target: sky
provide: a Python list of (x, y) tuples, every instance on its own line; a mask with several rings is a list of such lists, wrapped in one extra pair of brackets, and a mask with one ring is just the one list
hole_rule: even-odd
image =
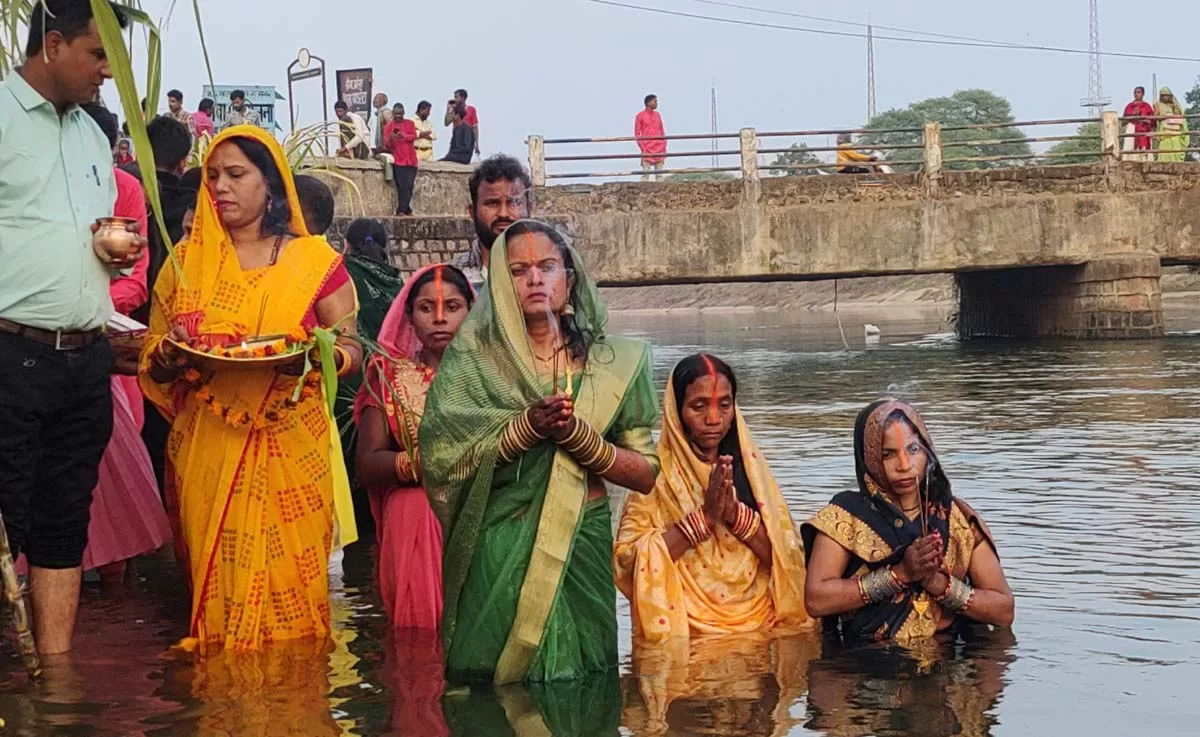
[[(866, 117), (865, 41), (659, 15), (576, 0), (428, 0), (199, 0), (217, 84), (277, 86), (286, 96), (286, 68), (302, 46), (327, 59), (333, 104), (332, 70), (373, 66), (376, 88), (413, 111), (421, 98), (432, 101), (438, 118), (455, 87), (466, 87), (479, 113), (483, 153), (507, 152), (525, 157), (527, 136), (584, 137), (629, 135), (645, 94), (657, 93), (668, 133), (707, 133), (711, 128), (710, 87), (717, 87), (719, 129), (787, 130), (861, 127)], [(1088, 57), (1027, 51), (940, 47), (879, 40), (875, 45), (877, 104), (880, 111), (967, 88), (987, 88), (1010, 99), (1018, 120), (1079, 117), (1088, 82)], [(887, 25), (1002, 41), (1086, 48), (1088, 43), (1088, 0), (1012, 0), (984, 3), (959, 0), (867, 0), (835, 3), (824, 0), (729, 0), (742, 5)], [(1101, 49), (1199, 58), (1200, 3), (1187, 0), (1158, 0), (1152, 4), (1100, 0)], [(178, 0), (164, 37), (163, 90), (179, 87), (193, 110), (206, 75), (189, 1)], [(1123, 107), (1135, 85), (1151, 86), (1152, 75), (1181, 95), (1198, 81), (1200, 63), (1105, 58), (1103, 62), (1104, 91)], [(853, 32), (860, 29), (703, 4), (692, 0), (623, 0), (631, 4), (772, 23)], [(296, 98), (301, 123), (320, 121), (322, 107), (318, 81), (298, 82)], [(172, 0), (142, 0), (149, 14), (160, 18)], [(276, 115), (287, 124), (287, 103), (281, 102)], [(443, 155), (449, 132), (442, 133), (436, 154)]]

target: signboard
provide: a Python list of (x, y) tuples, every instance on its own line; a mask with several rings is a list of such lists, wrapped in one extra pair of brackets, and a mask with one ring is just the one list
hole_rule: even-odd
[(254, 86), (218, 85), (214, 87), (205, 84), (202, 89), (203, 97), (212, 98), (215, 104), (214, 115), (214, 123), (218, 129), (222, 128), (226, 121), (231, 106), (230, 95), (234, 90), (241, 90), (246, 94), (246, 105), (259, 112), (262, 127), (272, 131), (278, 129), (275, 110), (276, 101), (286, 99), (279, 94), (274, 86)]
[(368, 121), (372, 110), (373, 84), (373, 69), (369, 68), (341, 70), (336, 71), (336, 78), (338, 98), (346, 103), (350, 111), (356, 113), (362, 117), (364, 121)]

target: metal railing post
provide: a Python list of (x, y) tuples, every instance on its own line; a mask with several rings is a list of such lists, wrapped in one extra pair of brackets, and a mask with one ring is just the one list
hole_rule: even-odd
[(1111, 160), (1120, 160), (1121, 154), (1120, 121), (1118, 115), (1115, 111), (1103, 111), (1101, 119), (1101, 148), (1105, 157)]
[(742, 178), (748, 182), (757, 182), (759, 177), (758, 166), (758, 139), (756, 130), (752, 128), (741, 128), (740, 133), (740, 151)]
[(529, 137), (527, 141), (529, 153), (529, 165), (532, 182), (535, 187), (544, 187), (546, 184), (546, 168), (545, 163), (544, 140), (542, 136), (533, 135)]

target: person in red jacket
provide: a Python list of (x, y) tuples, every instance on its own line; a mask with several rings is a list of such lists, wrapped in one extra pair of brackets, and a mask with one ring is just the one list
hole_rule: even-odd
[(412, 216), (411, 202), (417, 173), (418, 159), (414, 143), (418, 137), (414, 122), (406, 119), (403, 105), (398, 103), (393, 106), (393, 117), (384, 130), (383, 146), (393, 157), (392, 169), (397, 193), (397, 216)]

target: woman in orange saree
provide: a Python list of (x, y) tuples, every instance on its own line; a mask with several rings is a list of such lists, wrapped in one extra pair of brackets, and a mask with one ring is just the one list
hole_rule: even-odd
[(613, 552), (617, 586), (631, 601), (635, 639), (645, 644), (698, 635), (797, 631), (810, 623), (803, 601), (805, 570), (800, 538), (777, 483), (737, 407), (737, 381), (732, 369), (722, 359), (701, 353), (682, 360), (673, 371), (664, 395), (663, 426), (657, 450), (663, 466), (652, 493), (627, 500)]
[[(171, 423), (168, 445), (167, 495), (175, 515), (192, 591), (191, 632), (181, 645), (209, 650), (256, 650), (277, 641), (328, 636), (330, 615), (327, 563), (333, 541), (335, 505), (342, 545), (356, 538), (347, 482), (328, 401), (337, 385), (331, 369), (343, 374), (357, 370), (362, 351), (351, 340), (319, 330), (332, 327), (353, 335), (356, 302), (353, 287), (339, 257), (324, 239), (308, 235), (283, 149), (269, 134), (254, 126), (235, 126), (216, 138), (204, 160), (202, 186), (191, 236), (175, 250), (179, 268), (164, 268), (157, 282), (139, 376), (142, 389)], [(228, 344), (259, 336), (286, 335), (296, 339), (316, 334), (323, 370), (304, 371), (296, 360), (283, 364), (227, 364), (204, 359), (188, 365), (177, 345), (197, 339)]]

